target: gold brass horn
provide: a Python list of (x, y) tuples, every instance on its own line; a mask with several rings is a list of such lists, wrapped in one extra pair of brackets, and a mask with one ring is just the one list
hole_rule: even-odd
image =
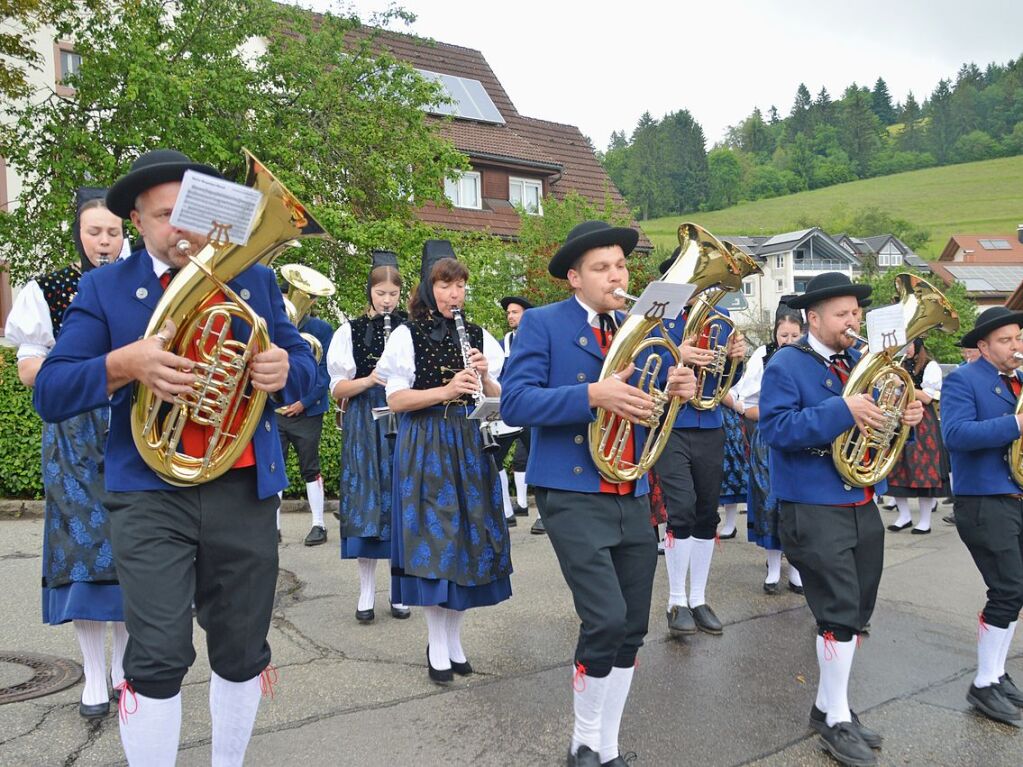
[[(302, 264), (285, 264), (279, 268), (282, 276), (289, 286), (284, 301), (289, 320), (297, 327), (303, 322), (308, 315), (315, 300), (321, 297), (329, 297), (337, 291), (331, 280), (316, 270)], [(317, 363), (322, 359), (323, 349), (319, 340), (311, 334), (302, 332), (302, 336), (310, 345)]]
[[(262, 193), (253, 227), (246, 245), (208, 243), (198, 254), (190, 254), (190, 261), (170, 284), (157, 305), (145, 333), (146, 338), (155, 336), (169, 319), (177, 330), (164, 348), (185, 357), (198, 337), (199, 356), (192, 371), (197, 374), (191, 391), (176, 398), (169, 408), (144, 383), (135, 385), (130, 422), (136, 446), (145, 463), (167, 483), (184, 486), (206, 482), (221, 476), (238, 460), (263, 416), (267, 393), (251, 388), (248, 362), (271, 345), (265, 321), (226, 283), (258, 262), (268, 266), (277, 254), (300, 238), (329, 236), (286, 187), (249, 152), (244, 150), (247, 165), (246, 184)], [(213, 429), (204, 455), (197, 457), (178, 451), (183, 430), (188, 421)], [(248, 340), (226, 338), (227, 332), (235, 319), (252, 327)], [(218, 291), (228, 300), (211, 303)]]
[[(1023, 486), (1023, 438), (1018, 438), (1011, 443), (1008, 455), (1008, 459), (1010, 466), (1010, 472), (1013, 479), (1018, 485)], [(1023, 414), (1023, 396), (1019, 396), (1014, 413), (1016, 416)], [(1023, 364), (1023, 354), (1018, 352), (1013, 354), (1018, 366)]]
[[(864, 394), (870, 395), (884, 414), (884, 424), (879, 428), (868, 427), (863, 433), (855, 426), (839, 435), (832, 443), (832, 458), (837, 471), (847, 484), (858, 487), (874, 485), (886, 477), (898, 459), (909, 435), (910, 427), (902, 423), (902, 416), (908, 406), (916, 397), (913, 379), (901, 364), (901, 356), (895, 358), (900, 346), (864, 353), (851, 372), (842, 392), (843, 397)], [(909, 273), (900, 273), (894, 278), (906, 326), (906, 344), (934, 329), (953, 334), (959, 327), (958, 314), (946, 297), (925, 280)]]

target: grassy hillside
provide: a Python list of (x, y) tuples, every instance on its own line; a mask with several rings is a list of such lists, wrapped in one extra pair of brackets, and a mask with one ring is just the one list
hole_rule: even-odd
[(930, 231), (932, 237), (920, 254), (931, 259), (937, 257), (952, 233), (1014, 234), (1018, 224), (1023, 224), (1023, 155), (966, 164), (947, 166), (852, 182), (822, 189), (737, 205), (724, 210), (655, 219), (640, 224), (655, 245), (672, 247), (677, 243), (676, 232), (679, 222), (692, 220), (718, 235), (740, 235), (771, 234), (796, 229), (795, 222), (805, 215), (827, 220), (842, 207), (851, 210), (875, 206)]

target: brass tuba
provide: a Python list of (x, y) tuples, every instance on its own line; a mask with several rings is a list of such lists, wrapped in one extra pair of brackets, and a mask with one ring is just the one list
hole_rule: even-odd
[[(328, 297), (334, 294), (336, 290), (331, 280), (316, 270), (302, 264), (286, 264), (280, 267), (281, 275), (289, 286), (287, 294), (284, 298), (285, 308), (289, 319), (297, 328), (307, 317), (315, 300), (321, 297)], [(309, 345), (317, 362), (321, 361), (324, 351), (319, 340), (310, 333), (300, 333)]]
[[(709, 350), (714, 352), (714, 359), (706, 365), (696, 368), (697, 384), (697, 395), (689, 404), (697, 410), (710, 410), (718, 405), (733, 385), (737, 366), (729, 363), (727, 341), (723, 341), (726, 327), (736, 329), (733, 320), (717, 311), (715, 307), (727, 293), (741, 290), (744, 277), (762, 273), (760, 266), (747, 254), (729, 242), (720, 241), (696, 227), (701, 232), (709, 238), (706, 248), (688, 256), (688, 261), (682, 265), (683, 269), (691, 270), (691, 276), (686, 281), (697, 286), (697, 293), (687, 314), (682, 340), (694, 339), (701, 344), (705, 338)], [(703, 394), (709, 380), (715, 385), (711, 394)], [(688, 254), (682, 252), (673, 268), (686, 259)]]
[[(654, 398), (654, 413), (642, 424), (649, 429), (641, 454), (629, 463), (622, 458), (632, 432), (632, 423), (598, 407), (595, 420), (590, 424), (588, 434), (591, 457), (602, 476), (609, 481), (621, 483), (636, 480), (651, 469), (665, 448), (680, 406), (680, 401), (657, 388), (657, 379), (664, 361), (659, 350), (667, 350), (676, 365), (681, 364), (681, 353), (663, 326), (663, 319), (630, 314), (615, 334), (602, 368), (599, 380), (604, 380), (646, 355), (639, 370), (638, 387)], [(695, 224), (687, 223), (679, 227), (678, 234), (681, 251), (679, 256), (661, 279), (674, 284), (695, 283), (706, 289), (721, 283), (731, 271), (722, 261), (731, 258), (729, 249), (708, 232)], [(648, 336), (655, 327), (660, 327), (660, 336)], [(729, 285), (733, 284), (735, 278), (729, 275)], [(630, 298), (623, 290), (619, 295)]]
[[(1023, 486), (1023, 437), (1012, 441), (1008, 454), (1008, 459), (1010, 466), (1010, 472), (1013, 479), (1017, 485)], [(1023, 414), (1023, 396), (1019, 397), (1013, 414), (1017, 416)], [(1015, 361), (1023, 366), (1023, 354), (1018, 352), (1014, 354)]]
[[(137, 384), (132, 398), (131, 427), (136, 446), (145, 463), (167, 483), (184, 486), (207, 482), (228, 471), (248, 444), (263, 414), (267, 393), (251, 388), (248, 361), (271, 345), (265, 321), (226, 283), (258, 262), (268, 266), (277, 254), (304, 237), (329, 237), (306, 209), (269, 170), (246, 149), (246, 185), (263, 193), (251, 233), (246, 245), (208, 243), (177, 275), (160, 299), (143, 337), (154, 337), (169, 318), (177, 329), (165, 348), (182, 357), (198, 335), (201, 358), (195, 361), (193, 390), (177, 398), (168, 408), (145, 384)], [(183, 429), (188, 421), (214, 429), (204, 456), (194, 457), (178, 451)], [(225, 338), (233, 318), (248, 324), (252, 329), (248, 341)], [(228, 300), (207, 305), (219, 290)]]
[[(908, 406), (915, 398), (915, 387), (911, 376), (902, 366), (897, 353), (900, 346), (864, 353), (851, 372), (842, 392), (843, 397), (859, 394), (870, 394), (886, 418), (882, 427), (862, 432), (855, 426), (839, 435), (832, 443), (832, 458), (837, 471), (847, 484), (858, 487), (866, 487), (877, 483), (887, 476), (898, 459), (909, 435), (910, 427), (902, 423), (902, 416)], [(931, 330), (937, 329), (947, 333), (954, 333), (959, 327), (958, 314), (945, 296), (924, 279), (908, 273), (900, 273), (894, 278), (906, 326), (906, 340), (907, 344)]]

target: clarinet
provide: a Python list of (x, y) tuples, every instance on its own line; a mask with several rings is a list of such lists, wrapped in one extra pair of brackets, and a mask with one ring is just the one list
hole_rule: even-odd
[[(389, 439), (395, 439), (397, 435), (397, 420), (394, 412), (388, 412), (385, 436)], [(386, 345), (392, 330), (391, 317), (390, 313), (383, 314), (383, 326), (384, 344)]]
[[(466, 329), (461, 309), (453, 309), (452, 314), (458, 336), (464, 367), (468, 369), (473, 369), (476, 375), (478, 386), (477, 390), (472, 396), (477, 407), (486, 399), (483, 390), (483, 382), (479, 371), (474, 368), (470, 361), (471, 346)], [(482, 423), (480, 429), (484, 452), (494, 452), (500, 448), (491, 431), (489, 423)]]

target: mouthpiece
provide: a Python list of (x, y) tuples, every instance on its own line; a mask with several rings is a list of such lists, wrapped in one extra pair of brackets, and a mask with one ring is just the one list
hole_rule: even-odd
[(1020, 362), (1023, 362), (1023, 353), (1017, 352), (1013, 354), (1013, 359)]
[(625, 300), (629, 300), (634, 302), (639, 300), (639, 297), (634, 296), (628, 293), (624, 290), (620, 288), (617, 288), (611, 292), (616, 297)]
[(192, 247), (190, 243), (185, 239), (181, 239), (176, 243), (176, 248), (180, 254), (187, 256), (191, 254)]

